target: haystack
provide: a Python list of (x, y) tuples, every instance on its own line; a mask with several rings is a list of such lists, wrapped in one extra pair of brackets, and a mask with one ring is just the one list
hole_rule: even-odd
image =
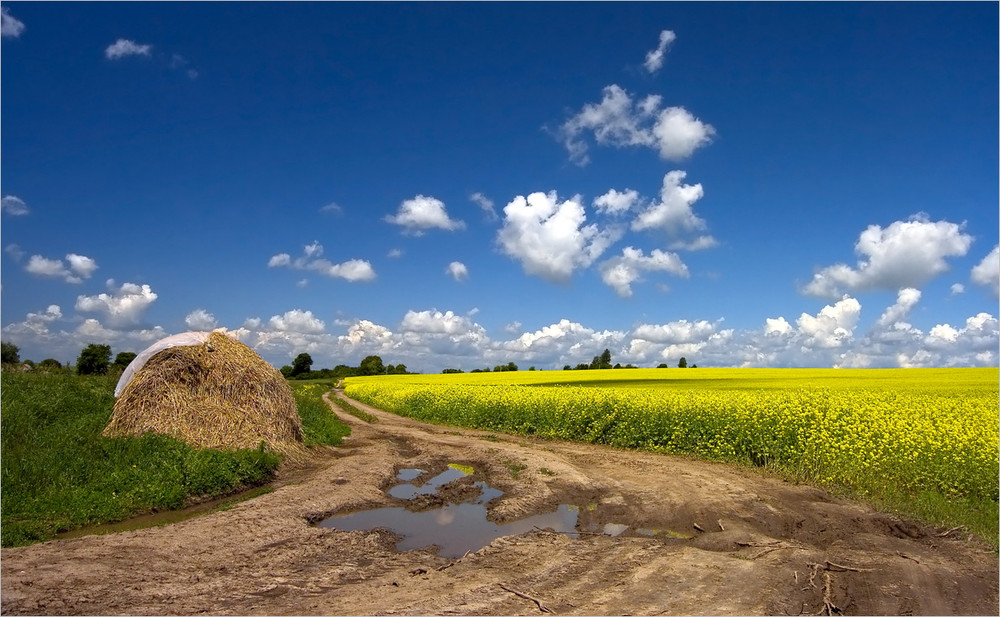
[(282, 375), (247, 346), (218, 331), (201, 337), (202, 344), (173, 346), (158, 351), (137, 357), (136, 363), (143, 359), (129, 381), (121, 384), (111, 419), (103, 434), (108, 437), (139, 435), (149, 431), (175, 437), (194, 447), (225, 449), (257, 448), (262, 441), (275, 450), (287, 454), (303, 453), (301, 423), (292, 391)]

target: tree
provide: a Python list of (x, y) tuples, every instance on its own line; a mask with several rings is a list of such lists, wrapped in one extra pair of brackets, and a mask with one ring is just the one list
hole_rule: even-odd
[(107, 373), (109, 367), (111, 356), (111, 349), (109, 345), (89, 344), (81, 353), (77, 360), (77, 373), (80, 375), (103, 375)]
[(284, 365), (279, 369), (282, 375), (287, 379), (291, 377), (293, 372), (293, 368), (289, 365)]
[(685, 357), (681, 357), (678, 363), (678, 368), (687, 368), (687, 361)]
[(114, 362), (114, 366), (123, 370), (134, 360), (137, 354), (133, 352), (119, 352), (116, 356)]
[(512, 361), (506, 365), (506, 366), (504, 370), (509, 371), (518, 371), (518, 366)]
[(52, 358), (48, 358), (41, 361), (38, 365), (41, 368), (48, 370), (58, 369), (62, 368), (61, 363), (57, 360)]
[(311, 357), (308, 353), (301, 353), (293, 360), (292, 367), (292, 371), (291, 376), (294, 377), (310, 372), (313, 361)]
[(403, 375), (408, 374), (407, 368), (405, 364), (400, 363), (395, 366), (395, 369), (393, 374), (398, 374)]
[(364, 376), (377, 375), (381, 375), (385, 373), (385, 368), (381, 358), (376, 355), (371, 355), (363, 359), (359, 367), (359, 375)]
[(605, 349), (600, 357), (600, 368), (605, 369), (612, 368), (612, 357), (611, 353), (609, 349)]
[(563, 370), (566, 371), (572, 370), (572, 368), (571, 366), (567, 364), (568, 365), (564, 365)]
[(668, 365), (665, 363), (660, 363), (656, 368), (660, 369), (664, 369), (668, 368)]
[(0, 361), (4, 364), (15, 364), (19, 362), (19, 347), (12, 343), (4, 341), (0, 345)]

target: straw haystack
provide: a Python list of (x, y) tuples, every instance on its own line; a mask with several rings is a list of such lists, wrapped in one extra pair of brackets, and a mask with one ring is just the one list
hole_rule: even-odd
[(219, 332), (201, 333), (202, 344), (173, 346), (156, 351), (157, 344), (150, 348), (154, 353), (135, 358), (138, 365), (127, 382), (124, 375), (110, 421), (103, 434), (108, 437), (143, 434), (148, 431), (173, 436), (194, 447), (226, 449), (257, 448), (262, 441), (277, 451), (292, 454), (302, 452), (302, 426), (292, 391), (282, 375), (247, 346)]

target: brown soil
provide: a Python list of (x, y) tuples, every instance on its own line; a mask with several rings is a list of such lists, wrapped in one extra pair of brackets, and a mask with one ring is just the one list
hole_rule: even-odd
[[(354, 430), (343, 446), (324, 450), (306, 467), (284, 471), (275, 491), (223, 511), (166, 526), (2, 550), (2, 613), (7, 614), (543, 614), (903, 614), (998, 614), (998, 556), (990, 547), (883, 514), (808, 486), (794, 485), (730, 466), (581, 444), (544, 441), (418, 423), (359, 405), (380, 420), (370, 425), (334, 409)], [(399, 503), (385, 493), (400, 468), (439, 469), (450, 462), (474, 466), (477, 477), (505, 494), (490, 503), (490, 520), (501, 522), (553, 510), (560, 504), (579, 504), (581, 524), (598, 529), (607, 522), (665, 530), (654, 537), (582, 535), (578, 538), (546, 531), (502, 538), (457, 560), (440, 557), (430, 549), (396, 553), (391, 532), (342, 532), (309, 524), (331, 515)], [(441, 497), (445, 502), (470, 496), (469, 482), (458, 482)]]

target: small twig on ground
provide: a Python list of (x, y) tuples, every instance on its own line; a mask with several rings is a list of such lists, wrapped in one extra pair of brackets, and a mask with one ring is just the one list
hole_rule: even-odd
[(821, 569), (826, 571), (839, 572), (872, 572), (876, 570), (872, 569), (855, 568), (834, 563), (827, 560), (824, 564), (812, 563), (811, 566), (816, 569)]
[(693, 523), (693, 528), (700, 532), (704, 532), (705, 530), (697, 523)]
[(965, 525), (959, 525), (948, 530), (942, 533), (937, 534), (937, 537), (950, 537), (951, 534), (961, 530), (965, 530)]
[(717, 522), (720, 529), (720, 531), (725, 531), (725, 527), (724, 527), (721, 519), (720, 518)]
[(837, 606), (833, 604), (832, 600), (831, 577), (829, 572), (825, 572), (824, 598), (823, 596), (824, 607), (819, 614), (831, 616), (836, 613), (840, 615), (841, 611)]
[(911, 560), (919, 564), (921, 563), (920, 561), (915, 558), (911, 556), (901, 552), (897, 552), (898, 556), (902, 558)]
[(501, 583), (497, 583), (502, 589), (520, 597), (534, 602), (542, 612), (551, 613), (553, 612), (542, 604), (543, 603), (538, 599), (525, 593), (516, 590), (506, 586)]
[(464, 555), (458, 559), (448, 564), (446, 564), (437, 568), (437, 571), (442, 571), (455, 565), (462, 561), (466, 557), (472, 552), (467, 550)]

